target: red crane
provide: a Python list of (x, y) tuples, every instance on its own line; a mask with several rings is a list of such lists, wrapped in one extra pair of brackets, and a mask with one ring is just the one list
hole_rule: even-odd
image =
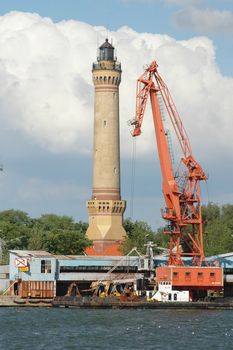
[[(167, 86), (157, 71), (158, 65), (154, 60), (141, 76), (137, 79), (136, 104), (136, 117), (131, 123), (134, 128), (132, 132), (133, 137), (141, 135), (141, 129), (148, 98), (150, 96), (157, 146), (161, 169), (163, 181), (162, 189), (166, 204), (166, 208), (162, 210), (162, 217), (167, 220), (169, 229), (165, 233), (170, 235), (170, 251), (168, 264), (175, 266), (184, 266), (182, 256), (191, 256), (193, 265), (200, 266), (204, 263), (207, 267), (203, 246), (203, 235), (201, 205), (200, 182), (208, 179), (201, 166), (195, 160), (187, 134)], [(161, 97), (181, 148), (182, 156), (179, 162), (177, 169), (173, 170), (171, 157), (167, 137), (167, 133), (164, 126), (159, 100)], [(185, 247), (185, 251), (181, 246)]]

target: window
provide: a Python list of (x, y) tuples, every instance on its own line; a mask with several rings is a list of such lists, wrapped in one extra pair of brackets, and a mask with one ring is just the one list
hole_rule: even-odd
[(41, 273), (51, 273), (51, 260), (41, 260)]
[[(80, 266), (76, 265), (78, 266), (60, 266), (60, 273), (67, 273), (86, 272), (104, 272), (108, 271), (113, 267), (111, 266)], [(135, 272), (137, 271), (137, 267), (135, 266), (130, 266), (132, 267), (126, 266), (119, 266), (114, 270), (117, 272)]]
[(215, 274), (216, 273), (212, 272), (210, 274), (210, 279), (211, 283), (213, 281), (215, 281)]
[(185, 281), (191, 281), (191, 273), (189, 272), (185, 272)]
[(141, 259), (140, 262), (141, 268), (144, 268), (145, 267), (145, 263), (144, 259)]

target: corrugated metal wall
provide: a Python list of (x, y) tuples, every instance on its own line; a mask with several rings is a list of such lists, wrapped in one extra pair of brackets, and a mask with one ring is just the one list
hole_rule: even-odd
[(29, 298), (27, 297), (36, 298), (51, 298), (55, 297), (55, 282), (53, 281), (20, 281), (18, 287), (18, 295), (23, 298)]

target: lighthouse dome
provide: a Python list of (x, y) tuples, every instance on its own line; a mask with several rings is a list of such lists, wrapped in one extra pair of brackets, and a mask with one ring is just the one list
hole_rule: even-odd
[(111, 43), (110, 44), (107, 38), (106, 38), (104, 43), (99, 47), (99, 55), (98, 59), (99, 61), (106, 60), (114, 61), (114, 48)]

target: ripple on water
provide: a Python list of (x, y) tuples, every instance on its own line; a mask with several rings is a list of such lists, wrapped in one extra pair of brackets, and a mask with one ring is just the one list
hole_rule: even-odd
[(173, 349), (186, 350), (207, 349), (227, 350), (233, 349), (233, 313), (229, 310), (222, 311), (206, 310), (109, 310), (31, 308), (0, 308), (1, 325), (0, 340), (0, 350), (34, 350), (47, 349), (51, 350), (108, 349), (114, 350), (127, 349), (166, 350)]

